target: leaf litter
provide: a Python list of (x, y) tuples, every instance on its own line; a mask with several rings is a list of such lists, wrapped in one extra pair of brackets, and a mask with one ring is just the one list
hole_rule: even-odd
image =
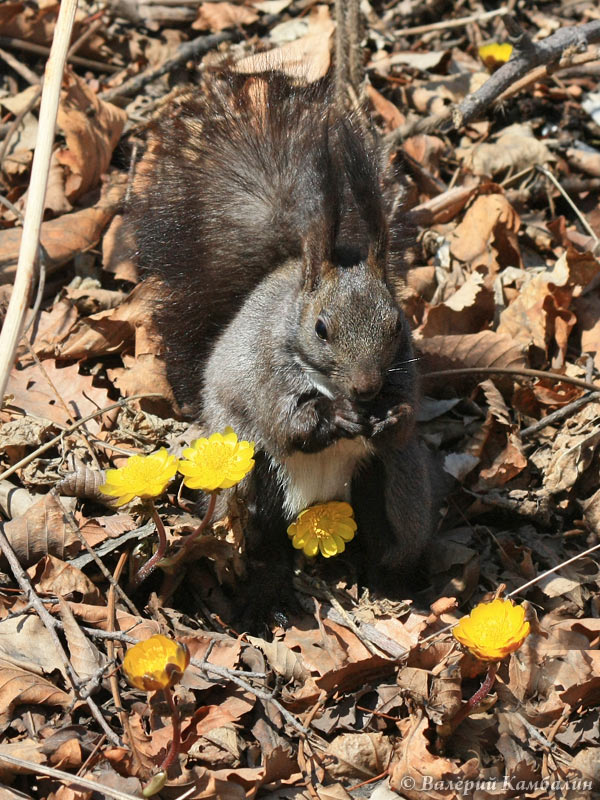
[[(226, 54), (243, 73), (258, 68), (268, 48), (282, 70), (317, 80), (332, 64), (333, 7), (288, 0), (241, 5), (224, 2), (172, 5), (111, 3), (97, 18), (95, 6), (80, 2), (73, 39), (87, 33), (65, 75), (41, 241), (48, 254), (42, 309), (21, 347), (0, 417), (4, 532), (39, 599), (51, 613), (80, 687), (75, 693), (49, 632), (3, 558), (0, 603), (0, 775), (7, 797), (92, 798), (92, 789), (43, 773), (49, 767), (137, 797), (169, 749), (175, 730), (164, 698), (130, 689), (117, 669), (126, 645), (162, 632), (187, 644), (193, 661), (174, 691), (182, 716), (183, 753), (159, 796), (203, 798), (422, 798), (594, 798), (600, 790), (600, 578), (595, 553), (554, 568), (599, 543), (600, 398), (572, 379), (594, 383), (600, 363), (599, 143), (595, 81), (600, 57), (591, 45), (582, 65), (564, 63), (554, 76), (539, 73), (458, 131), (410, 132), (409, 125), (464, 99), (506, 60), (502, 22), (479, 15), (477, 3), (400, 4), (366, 8), (368, 109), (384, 136), (408, 130), (398, 141), (398, 158), (408, 173), (409, 217), (419, 230), (416, 250), (406, 275), (405, 310), (412, 323), (423, 380), (420, 434), (439, 462), (447, 494), (432, 547), (431, 588), (419, 602), (391, 603), (370, 598), (334, 571), (325, 584), (307, 572), (296, 579), (304, 611), (266, 640), (231, 629), (231, 593), (242, 571), (243, 513), (236, 508), (196, 542), (190, 562), (159, 574), (131, 598), (122, 589), (148, 554), (151, 530), (135, 503), (115, 512), (98, 492), (105, 469), (122, 465), (127, 456), (190, 441), (165, 374), (163, 352), (147, 309), (152, 287), (139, 281), (120, 227), (130, 159), (142, 143), (145, 124), (172, 84), (193, 80), (203, 61), (183, 61), (171, 73), (130, 94), (118, 91), (127, 79), (167, 60), (197, 31), (222, 37), (203, 59), (209, 65)], [(446, 628), (501, 586), (528, 602), (534, 633), (502, 664), (491, 694), (450, 733), (449, 723), (484, 678), (483, 665), (459, 649)], [(1, 193), (23, 211), (37, 123), (38, 91), (10, 67), (0, 82), (2, 153)], [(0, 34), (41, 80), (45, 50), (51, 43), (59, 3), (5, 2), (0, 8)], [(598, 19), (591, 5), (554, 2), (523, 5), (518, 19), (536, 43), (564, 26)], [(170, 548), (198, 525), (190, 495), (172, 492), (158, 504)], [(0, 274), (5, 307), (15, 273), (21, 230), (17, 214), (0, 207)], [(457, 368), (555, 371), (565, 380), (494, 373), (436, 377), (434, 372)], [(108, 738), (83, 698), (93, 696), (113, 734)], [(458, 27), (429, 24), (473, 13), (477, 19)], [(576, 214), (560, 190), (570, 194), (581, 214)], [(120, 397), (133, 399), (104, 413)], [(29, 763), (29, 771), (1, 755)]]

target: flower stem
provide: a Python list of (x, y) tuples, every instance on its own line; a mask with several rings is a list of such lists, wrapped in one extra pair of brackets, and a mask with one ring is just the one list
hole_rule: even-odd
[(155, 524), (158, 536), (158, 546), (155, 552), (142, 566), (134, 576), (129, 588), (133, 589), (140, 585), (156, 568), (158, 564), (163, 558), (166, 552), (167, 542), (165, 529), (153, 501), (150, 501), (153, 520)]
[(160, 767), (160, 771), (167, 772), (170, 767), (174, 762), (179, 753), (181, 741), (181, 722), (179, 712), (170, 687), (163, 690), (170, 708), (173, 728), (173, 735), (170, 747), (164, 760)]
[(452, 731), (462, 722), (487, 695), (493, 686), (499, 666), (499, 662), (492, 662), (489, 666), (486, 676), (480, 687), (466, 702), (448, 724)]
[(217, 492), (211, 492), (209, 502), (205, 516), (199, 526), (190, 534), (186, 536), (185, 542), (179, 553), (180, 558), (184, 558), (188, 554), (190, 549), (203, 531), (209, 524), (213, 516), (216, 504), (217, 496)]

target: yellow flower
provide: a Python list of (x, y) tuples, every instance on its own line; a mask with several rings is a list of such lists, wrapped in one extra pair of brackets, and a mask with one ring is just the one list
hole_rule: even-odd
[(200, 489), (208, 492), (232, 487), (242, 480), (254, 466), (254, 442), (239, 441), (234, 431), (228, 426), (223, 433), (215, 433), (207, 438), (201, 438), (192, 442), (192, 446), (183, 450), (184, 459), (179, 462), (178, 471), (184, 475), (184, 484), (191, 489)]
[(136, 497), (144, 499), (158, 496), (162, 494), (177, 471), (177, 458), (173, 455), (169, 455), (164, 447), (156, 452), (146, 456), (142, 455), (131, 456), (123, 468), (107, 470), (105, 478), (107, 482), (99, 488), (102, 493), (117, 498), (116, 505), (122, 505), (129, 502)]
[(507, 43), (497, 44), (499, 43), (492, 43), (478, 47), (478, 52), (481, 59), (489, 70), (493, 71), (510, 59), (513, 48), (511, 44)]
[(137, 643), (128, 650), (123, 661), (123, 670), (127, 679), (134, 687), (147, 691), (154, 691), (171, 687), (178, 682), (189, 663), (190, 658), (188, 649), (185, 645), (163, 635), (157, 634), (144, 641)]
[(454, 637), (477, 657), (482, 660), (496, 661), (502, 659), (520, 647), (530, 632), (530, 624), (525, 619), (525, 610), (523, 606), (515, 605), (508, 599), (495, 598), (492, 602), (478, 604), (467, 617), (463, 617), (453, 631)]
[(353, 539), (357, 528), (353, 515), (353, 508), (347, 502), (331, 502), (313, 506), (306, 509), (299, 514), (295, 522), (290, 525), (287, 530), (294, 548), (303, 550), (306, 556), (314, 556), (320, 551), (324, 557), (330, 557), (344, 551), (345, 543)]

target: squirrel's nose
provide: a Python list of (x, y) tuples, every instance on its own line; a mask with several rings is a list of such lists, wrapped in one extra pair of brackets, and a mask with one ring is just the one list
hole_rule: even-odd
[(382, 379), (378, 376), (364, 376), (366, 377), (354, 381), (353, 384), (354, 392), (356, 399), (360, 402), (367, 402), (372, 400), (380, 393), (382, 386)]

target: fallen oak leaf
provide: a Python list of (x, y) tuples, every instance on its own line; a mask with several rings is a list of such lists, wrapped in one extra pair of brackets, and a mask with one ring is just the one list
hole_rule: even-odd
[[(116, 175), (103, 192), (100, 200), (95, 206), (70, 213), (42, 223), (40, 235), (40, 241), (48, 255), (48, 263), (46, 269), (47, 276), (56, 272), (77, 254), (88, 250), (98, 242), (103, 230), (113, 217), (121, 202), (125, 186), (126, 176)], [(10, 283), (14, 281), (21, 242), (22, 228), (12, 228), (0, 231), (0, 283)]]
[(107, 171), (115, 147), (118, 142), (128, 115), (123, 109), (101, 100), (89, 86), (67, 66), (63, 79), (63, 90), (58, 110), (57, 124), (65, 136), (66, 144), (64, 148), (59, 149), (56, 155), (57, 160), (67, 168), (65, 186), (67, 198), (72, 201), (99, 183), (101, 175)]
[(35, 503), (21, 516), (6, 523), (3, 530), (22, 566), (26, 568), (48, 555), (55, 556), (64, 559), (76, 554), (81, 548), (81, 543), (73, 532), (60, 504), (52, 493), (48, 493)]

